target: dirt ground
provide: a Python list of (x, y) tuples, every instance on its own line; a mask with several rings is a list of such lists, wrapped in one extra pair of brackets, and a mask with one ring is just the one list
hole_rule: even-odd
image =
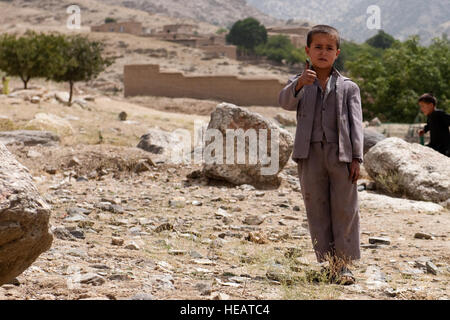
[[(169, 131), (178, 128), (192, 129), (195, 120), (209, 122), (209, 114), (218, 102), (148, 97), (127, 99), (97, 94), (87, 107), (74, 106), (68, 107), (52, 100), (35, 104), (20, 98), (0, 97), (0, 115), (10, 118), (16, 129), (21, 129), (38, 113), (51, 113), (70, 121), (74, 134), (63, 135), (60, 147), (35, 147), (9, 146), (9, 150), (29, 169), (42, 196), (52, 206), (51, 225), (55, 235), (52, 248), (43, 254), (12, 284), (0, 286), (0, 299), (129, 299), (141, 293), (156, 299), (212, 299), (220, 293), (231, 299), (448, 299), (450, 292), (449, 210), (432, 204), (391, 198), (372, 191), (360, 191), (362, 259), (353, 266), (357, 284), (349, 286), (330, 284), (312, 277), (321, 267), (315, 261), (295, 165), (291, 160), (281, 173), (283, 181), (279, 189), (262, 191), (209, 180), (190, 174), (202, 168), (199, 164), (172, 165), (135, 147), (147, 129), (156, 126)], [(148, 171), (137, 174), (133, 171), (138, 161), (148, 157), (155, 163)], [(281, 109), (256, 107), (250, 109), (272, 118)], [(369, 245), (369, 237), (390, 238), (389, 245)], [(417, 232), (433, 235), (431, 240), (415, 239)], [(127, 111), (128, 121), (119, 121), (118, 113)], [(248, 224), (251, 216), (259, 217), (258, 225)], [(427, 271), (427, 260), (436, 267)], [(371, 179), (363, 172), (363, 179)]]

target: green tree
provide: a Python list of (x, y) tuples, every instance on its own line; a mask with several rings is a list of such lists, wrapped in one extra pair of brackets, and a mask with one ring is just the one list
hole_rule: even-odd
[(283, 35), (277, 35), (275, 36), (271, 36), (265, 44), (261, 44), (255, 48), (255, 53), (259, 56), (265, 56), (269, 59), (280, 63), (284, 60), (289, 63), (296, 63), (305, 61), (306, 57), (306, 53), (305, 53), (300, 50), (296, 49), (287, 36)]
[(112, 59), (103, 57), (102, 54), (104, 50), (104, 44), (97, 41), (90, 41), (88, 38), (78, 35), (67, 37), (65, 40), (59, 43), (58, 51), (61, 57), (62, 64), (58, 65), (57, 71), (53, 72), (50, 78), (57, 82), (68, 82), (70, 87), (69, 104), (71, 104), (73, 95), (73, 86), (75, 82), (82, 81), (88, 81), (93, 79), (99, 75), (105, 68), (113, 63)]
[(44, 43), (45, 43), (43, 35), (37, 35), (36, 33), (28, 31), (25, 35), (18, 37), (16, 35), (6, 34), (2, 35), (0, 39), (0, 69), (10, 76), (17, 76), (24, 82), (24, 89), (27, 89), (30, 78), (43, 77), (47, 70), (45, 69), (46, 64), (41, 53), (45, 48)]
[(391, 48), (394, 43), (396, 42), (395, 38), (382, 30), (379, 30), (378, 34), (366, 40), (366, 43), (371, 46), (377, 48), (386, 49)]
[(397, 42), (390, 48), (384, 51), (380, 59), (367, 53), (363, 54), (354, 61), (347, 63), (351, 75), (360, 86), (364, 113), (366, 117), (378, 116), (382, 121), (397, 122), (411, 123), (418, 114), (417, 99), (422, 93), (429, 92), (435, 95), (440, 102), (439, 106), (445, 110), (450, 110), (450, 42), (445, 39), (434, 39), (429, 47), (420, 47), (418, 35), (403, 42)]
[(106, 24), (111, 23), (115, 23), (118, 21), (115, 19), (110, 17), (106, 17), (108, 18), (105, 18), (104, 23)]
[(243, 20), (240, 20), (233, 24), (230, 31), (226, 37), (226, 41), (237, 46), (245, 51), (253, 53), (256, 46), (263, 44), (267, 42), (267, 31), (265, 27), (257, 20), (250, 17)]
[(354, 61), (362, 55), (367, 54), (371, 56), (377, 58), (375, 57), (381, 58), (384, 50), (380, 48), (376, 48), (371, 46), (366, 43), (360, 44), (350, 41), (341, 41), (340, 48), (341, 52), (338, 58), (335, 63), (336, 69), (343, 71), (347, 71), (348, 69), (346, 63), (350, 61)]

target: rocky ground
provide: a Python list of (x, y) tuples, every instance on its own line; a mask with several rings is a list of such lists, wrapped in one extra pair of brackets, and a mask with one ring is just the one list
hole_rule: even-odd
[[(330, 284), (313, 276), (322, 267), (315, 262), (295, 165), (291, 160), (281, 174), (283, 181), (279, 189), (262, 191), (246, 185), (238, 187), (203, 178), (195, 173), (202, 168), (197, 164), (174, 165), (134, 147), (146, 129), (157, 125), (167, 130), (179, 127), (191, 129), (194, 119), (208, 120), (208, 116), (157, 111), (135, 101), (99, 96), (89, 100), (87, 106), (75, 105), (69, 108), (51, 99), (41, 99), (37, 104), (20, 97), (0, 98), (0, 113), (11, 119), (16, 129), (24, 128), (39, 112), (56, 114), (70, 122), (73, 133), (63, 133), (60, 147), (25, 146), (8, 146), (9, 150), (30, 170), (39, 191), (52, 207), (51, 224), (54, 235), (53, 247), (43, 254), (14, 283), (0, 286), (0, 299), (281, 299), (448, 299), (450, 292), (449, 210), (437, 204), (388, 197), (373, 190), (364, 190), (363, 185), (370, 186), (370, 179), (364, 171), (360, 184), (362, 260), (353, 266), (357, 284), (349, 286)], [(153, 98), (158, 110), (183, 103)], [(117, 114), (126, 109), (130, 123), (119, 122)], [(273, 114), (274, 110), (260, 108), (261, 113)], [(146, 163), (143, 169), (137, 169), (142, 162)], [(201, 102), (208, 106), (214, 102)]]

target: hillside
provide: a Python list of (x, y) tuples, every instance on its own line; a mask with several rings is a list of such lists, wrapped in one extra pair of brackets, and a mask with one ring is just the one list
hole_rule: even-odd
[(160, 13), (168, 16), (180, 18), (190, 18), (198, 21), (207, 22), (219, 26), (231, 26), (237, 20), (251, 16), (256, 18), (266, 25), (271, 25), (278, 24), (282, 21), (263, 13), (254, 7), (247, 4), (245, 0), (230, 0), (226, 1), (208, 0), (183, 1), (175, 0), (106, 0), (104, 2), (142, 10), (153, 13)]
[(450, 32), (450, 0), (432, 0), (426, 1), (412, 0), (404, 1), (376, 0), (334, 0), (330, 1), (324, 0), (309, 1), (305, 0), (248, 0), (247, 2), (264, 12), (280, 19), (290, 19), (309, 20), (318, 23), (330, 24), (337, 27), (345, 38), (361, 42), (374, 35), (378, 31), (367, 29), (366, 22), (369, 16), (366, 12), (369, 5), (378, 5), (381, 10), (381, 18), (382, 28), (402, 41), (412, 34), (419, 34), (422, 40), (427, 43), (434, 37)]

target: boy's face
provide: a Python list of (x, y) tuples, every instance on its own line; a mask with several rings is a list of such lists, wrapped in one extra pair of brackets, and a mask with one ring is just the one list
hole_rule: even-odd
[(337, 43), (336, 38), (330, 35), (322, 33), (319, 33), (312, 36), (310, 47), (305, 47), (306, 54), (310, 57), (313, 66), (323, 69), (331, 68), (338, 57), (340, 53), (340, 49), (337, 49)]
[(419, 103), (421, 111), (427, 116), (431, 114), (434, 111), (435, 107), (432, 103), (428, 103), (423, 101), (420, 101)]

